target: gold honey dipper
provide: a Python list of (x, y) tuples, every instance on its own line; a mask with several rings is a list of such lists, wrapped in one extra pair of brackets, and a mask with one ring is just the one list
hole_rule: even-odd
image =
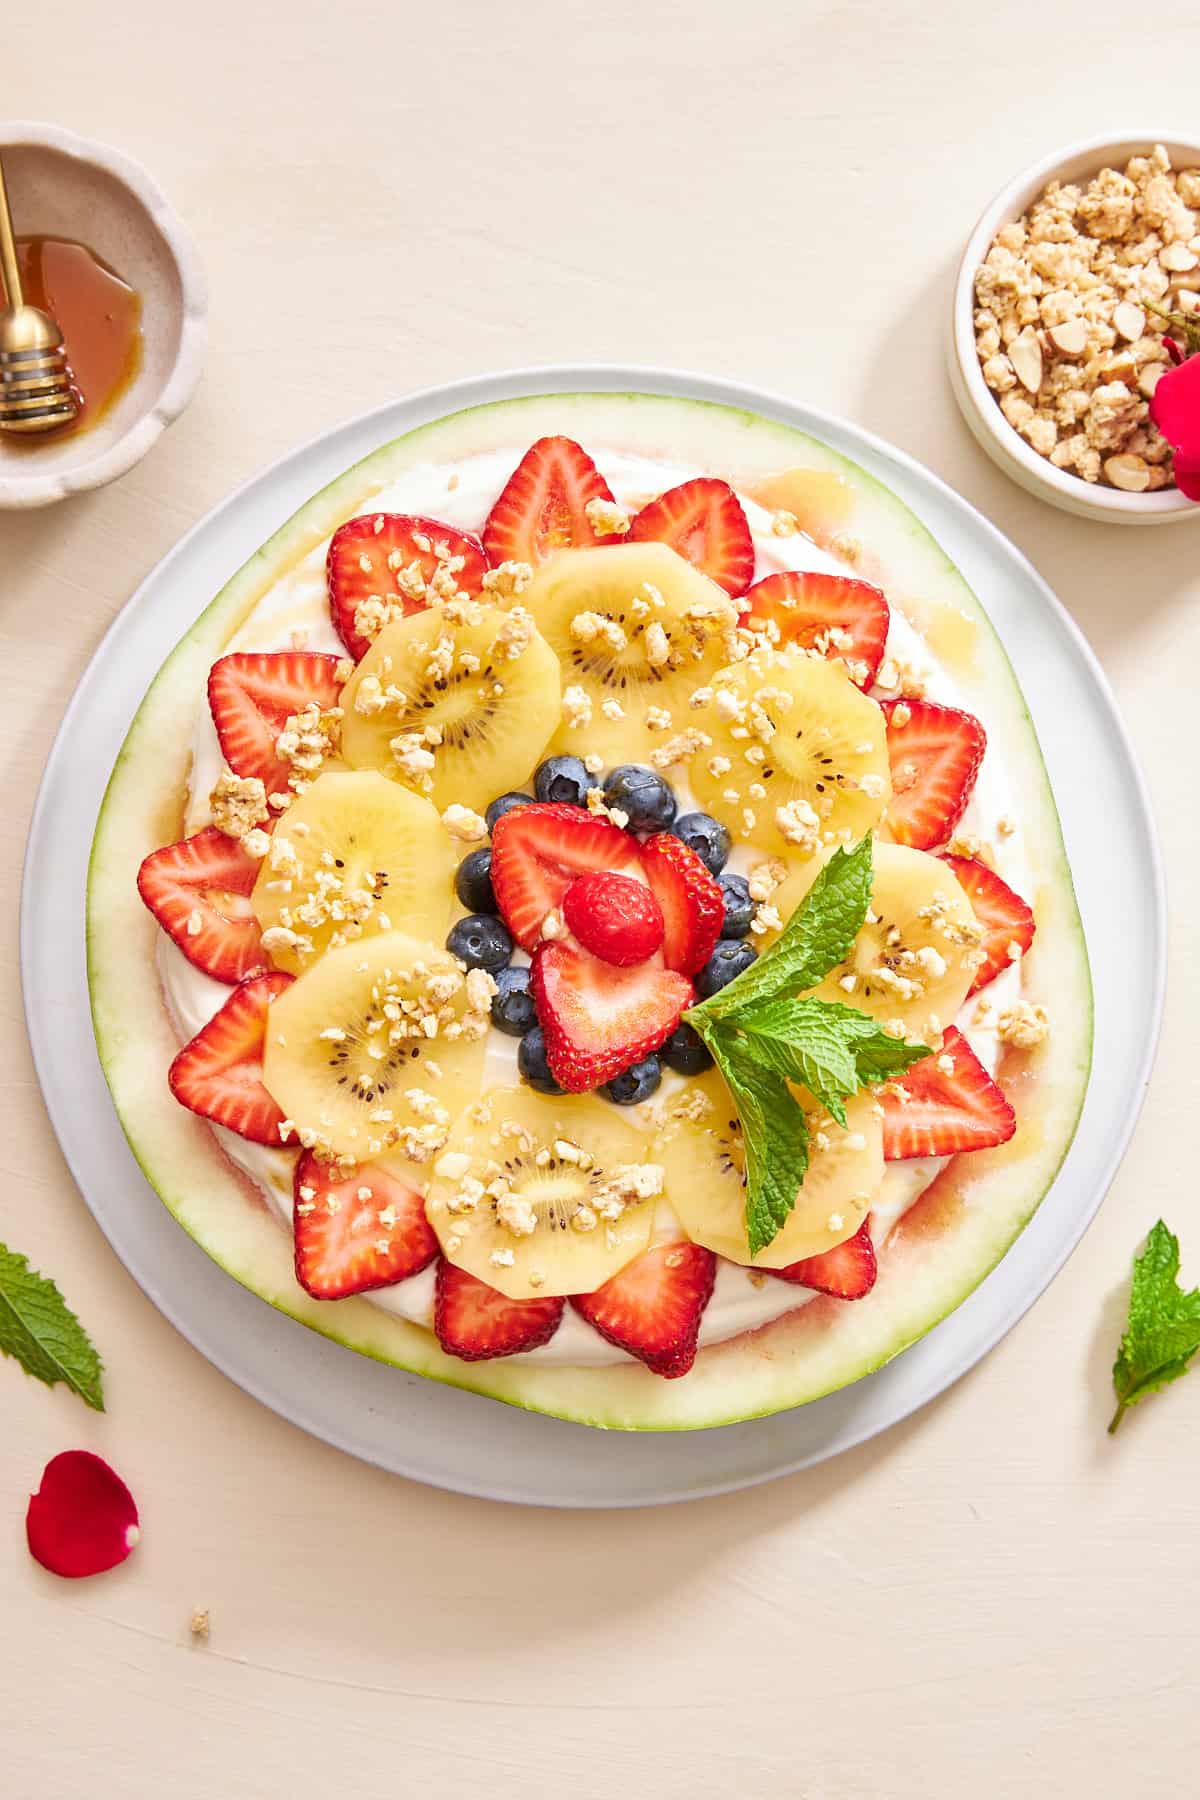
[(59, 324), (46, 313), (24, 303), (10, 208), (0, 159), (0, 267), (8, 305), (0, 312), (0, 430), (32, 434), (73, 422), (79, 410)]

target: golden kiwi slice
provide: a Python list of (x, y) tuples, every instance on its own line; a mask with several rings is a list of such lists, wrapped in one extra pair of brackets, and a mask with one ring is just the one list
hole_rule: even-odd
[(650, 1139), (620, 1118), (610, 1103), (586, 1096), (546, 1097), (522, 1087), (488, 1089), (480, 1105), (459, 1119), (436, 1162), (426, 1200), (426, 1212), (448, 1259), (514, 1299), (592, 1292), (648, 1246), (662, 1174), (650, 1155)]
[(373, 768), (430, 799), (440, 813), (453, 802), (480, 812), (498, 794), (521, 785), (538, 761), (561, 717), (558, 660), (522, 605), (507, 611), (466, 600), (416, 613), (385, 627), (343, 690), (342, 751), (353, 768)]
[[(720, 1074), (715, 1069), (692, 1084), (673, 1118), (669, 1105), (652, 1153), (664, 1170), (665, 1198), (690, 1238), (736, 1263), (776, 1270), (825, 1251), (858, 1232), (884, 1177), (881, 1107), (870, 1093), (859, 1093), (846, 1102), (845, 1131), (802, 1089), (793, 1090), (808, 1119), (811, 1158), (793, 1210), (771, 1245), (752, 1257), (745, 1233), (745, 1157), (737, 1110)], [(696, 1105), (697, 1088), (708, 1103), (702, 1113)]]
[(391, 1151), (419, 1165), (430, 1165), (446, 1143), (453, 1121), (478, 1097), (493, 982), (479, 969), (465, 975), (455, 959), (438, 946), (394, 930), (327, 952), (274, 1001), (268, 1015), (262, 1080), (290, 1123), (284, 1142), (299, 1142), (327, 1157), (363, 1163)]
[(712, 742), (689, 763), (689, 779), (700, 804), (729, 827), (735, 837), (796, 861), (856, 842), (879, 825), (891, 793), (884, 716), (879, 706), (855, 687), (842, 665), (791, 647), (776, 650), (764, 646), (721, 672), (691, 718)]
[(651, 762), (696, 722), (690, 700), (728, 659), (727, 635), (737, 622), (736, 607), (723, 590), (665, 544), (633, 543), (559, 553), (540, 567), (522, 598), (560, 662), (564, 715), (552, 747), (558, 751), (599, 754), (606, 763)]
[(320, 775), (294, 802), (276, 828), (251, 896), (251, 905), (264, 935), (264, 945), (276, 966), (298, 974), (326, 951), (384, 930), (403, 929), (413, 936), (441, 941), (450, 920), (456, 854), (432, 804), (372, 770)]

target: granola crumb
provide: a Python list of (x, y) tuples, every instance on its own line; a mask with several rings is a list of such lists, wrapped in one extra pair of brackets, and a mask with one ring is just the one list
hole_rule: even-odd
[(208, 1608), (196, 1608), (192, 1613), (189, 1623), (189, 1631), (193, 1639), (200, 1641), (207, 1641), (210, 1636), (210, 1614)]
[(597, 537), (624, 536), (630, 530), (631, 519), (626, 509), (614, 501), (596, 497), (585, 503), (584, 512)]
[(1041, 1044), (1049, 1034), (1049, 1020), (1045, 1007), (1023, 999), (1018, 1001), (1001, 1013), (997, 1022), (998, 1034), (1002, 1042), (1019, 1049), (1031, 1049)]
[(486, 821), (474, 811), (458, 803), (452, 803), (441, 815), (442, 825), (453, 838), (466, 843), (480, 843), (488, 836)]
[(222, 772), (208, 797), (215, 828), (233, 838), (243, 840), (270, 818), (264, 782), (258, 777), (240, 777), (228, 772)]

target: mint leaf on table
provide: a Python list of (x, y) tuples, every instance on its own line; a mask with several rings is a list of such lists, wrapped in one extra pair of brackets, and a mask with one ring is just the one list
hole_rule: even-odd
[(1160, 1219), (1150, 1231), (1140, 1254), (1135, 1258), (1128, 1319), (1113, 1369), (1113, 1382), (1118, 1404), (1107, 1430), (1115, 1432), (1129, 1407), (1185, 1374), (1200, 1345), (1200, 1289), (1183, 1290), (1177, 1281), (1180, 1260), (1178, 1240)]
[(751, 1254), (757, 1254), (772, 1242), (791, 1212), (808, 1166), (808, 1131), (805, 1116), (788, 1089), (785, 1078), (762, 1065), (743, 1050), (737, 1041), (722, 1036), (711, 1047), (738, 1109), (744, 1144), (747, 1192), (744, 1222)]
[(688, 1013), (689, 1022), (700, 1030), (700, 1020), (713, 1021), (734, 1017), (744, 1008), (788, 992), (795, 994), (813, 986), (847, 955), (864, 920), (870, 902), (872, 882), (872, 841), (869, 835), (851, 850), (836, 850), (774, 944), (742, 974)]
[(0, 1243), (0, 1353), (13, 1357), (32, 1376), (50, 1386), (63, 1382), (96, 1411), (104, 1411), (100, 1358), (82, 1325), (66, 1304), (54, 1282), (31, 1269), (26, 1258)]

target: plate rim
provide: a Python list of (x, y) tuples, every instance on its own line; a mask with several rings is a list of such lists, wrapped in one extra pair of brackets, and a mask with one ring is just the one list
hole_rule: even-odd
[[(115, 1254), (154, 1305), (195, 1350), (252, 1397), (311, 1434), (358, 1458), (433, 1486), (492, 1500), (567, 1508), (616, 1508), (663, 1504), (737, 1491), (817, 1464), (891, 1428), (946, 1390), (986, 1356), (1048, 1288), (1096, 1217), (1136, 1127), (1156, 1055), (1164, 1007), (1167, 970), (1166, 889), (1161, 843), (1143, 772), (1102, 666), (1078, 624), (1022, 551), (941, 477), (896, 446), (842, 417), (748, 384), (682, 370), (623, 363), (544, 364), (478, 374), (404, 393), (317, 432), (251, 475), (205, 513), (146, 575), (104, 634), (82, 672), (51, 744), (31, 816), (21, 890), (19, 952), (24, 1014), (34, 1065), (51, 1126), (81, 1196)], [(282, 1396), (237, 1362), (240, 1343), (214, 1345), (112, 1231), (88, 1193), (87, 1176), (68, 1128), (69, 1097), (51, 1096), (47, 1076), (50, 1042), (66, 1009), (35, 1009), (31, 976), (45, 912), (33, 902), (36, 868), (65, 762), (93, 683), (127, 632), (136, 631), (154, 589), (187, 555), (198, 537), (305, 458), (342, 434), (364, 433), (399, 409), (418, 415), (399, 430), (489, 401), (584, 391), (645, 393), (668, 398), (697, 399), (758, 414), (811, 433), (844, 438), (926, 489), (1016, 569), (1063, 632), (1101, 707), (1145, 840), (1148, 908), (1154, 937), (1153, 974), (1129, 1104), (1090, 1194), (1072, 1209), (1071, 1223), (1054, 1255), (953, 1365), (903, 1397), (884, 1422), (848, 1423), (831, 1441), (755, 1471), (604, 1497), (531, 1493), (487, 1470), (478, 1480), (441, 1478), (356, 1443), (349, 1432), (305, 1416), (302, 1397)], [(504, 1408), (504, 1418), (535, 1419), (549, 1430), (584, 1432), (594, 1442), (661, 1443), (666, 1439), (712, 1442), (726, 1433), (770, 1428), (771, 1418), (685, 1433), (610, 1434)], [(316, 1337), (233, 1282), (179, 1231), (179, 1237), (219, 1278), (251, 1301), (266, 1320), (309, 1339)], [(934, 1330), (943, 1331), (977, 1296), (978, 1290)], [(95, 1056), (84, 981), (86, 1035)], [(397, 1384), (422, 1380), (391, 1369)], [(317, 1339), (341, 1358), (355, 1353)], [(439, 1395), (455, 1391), (422, 1381)], [(469, 1396), (495, 1411), (495, 1403)]]

